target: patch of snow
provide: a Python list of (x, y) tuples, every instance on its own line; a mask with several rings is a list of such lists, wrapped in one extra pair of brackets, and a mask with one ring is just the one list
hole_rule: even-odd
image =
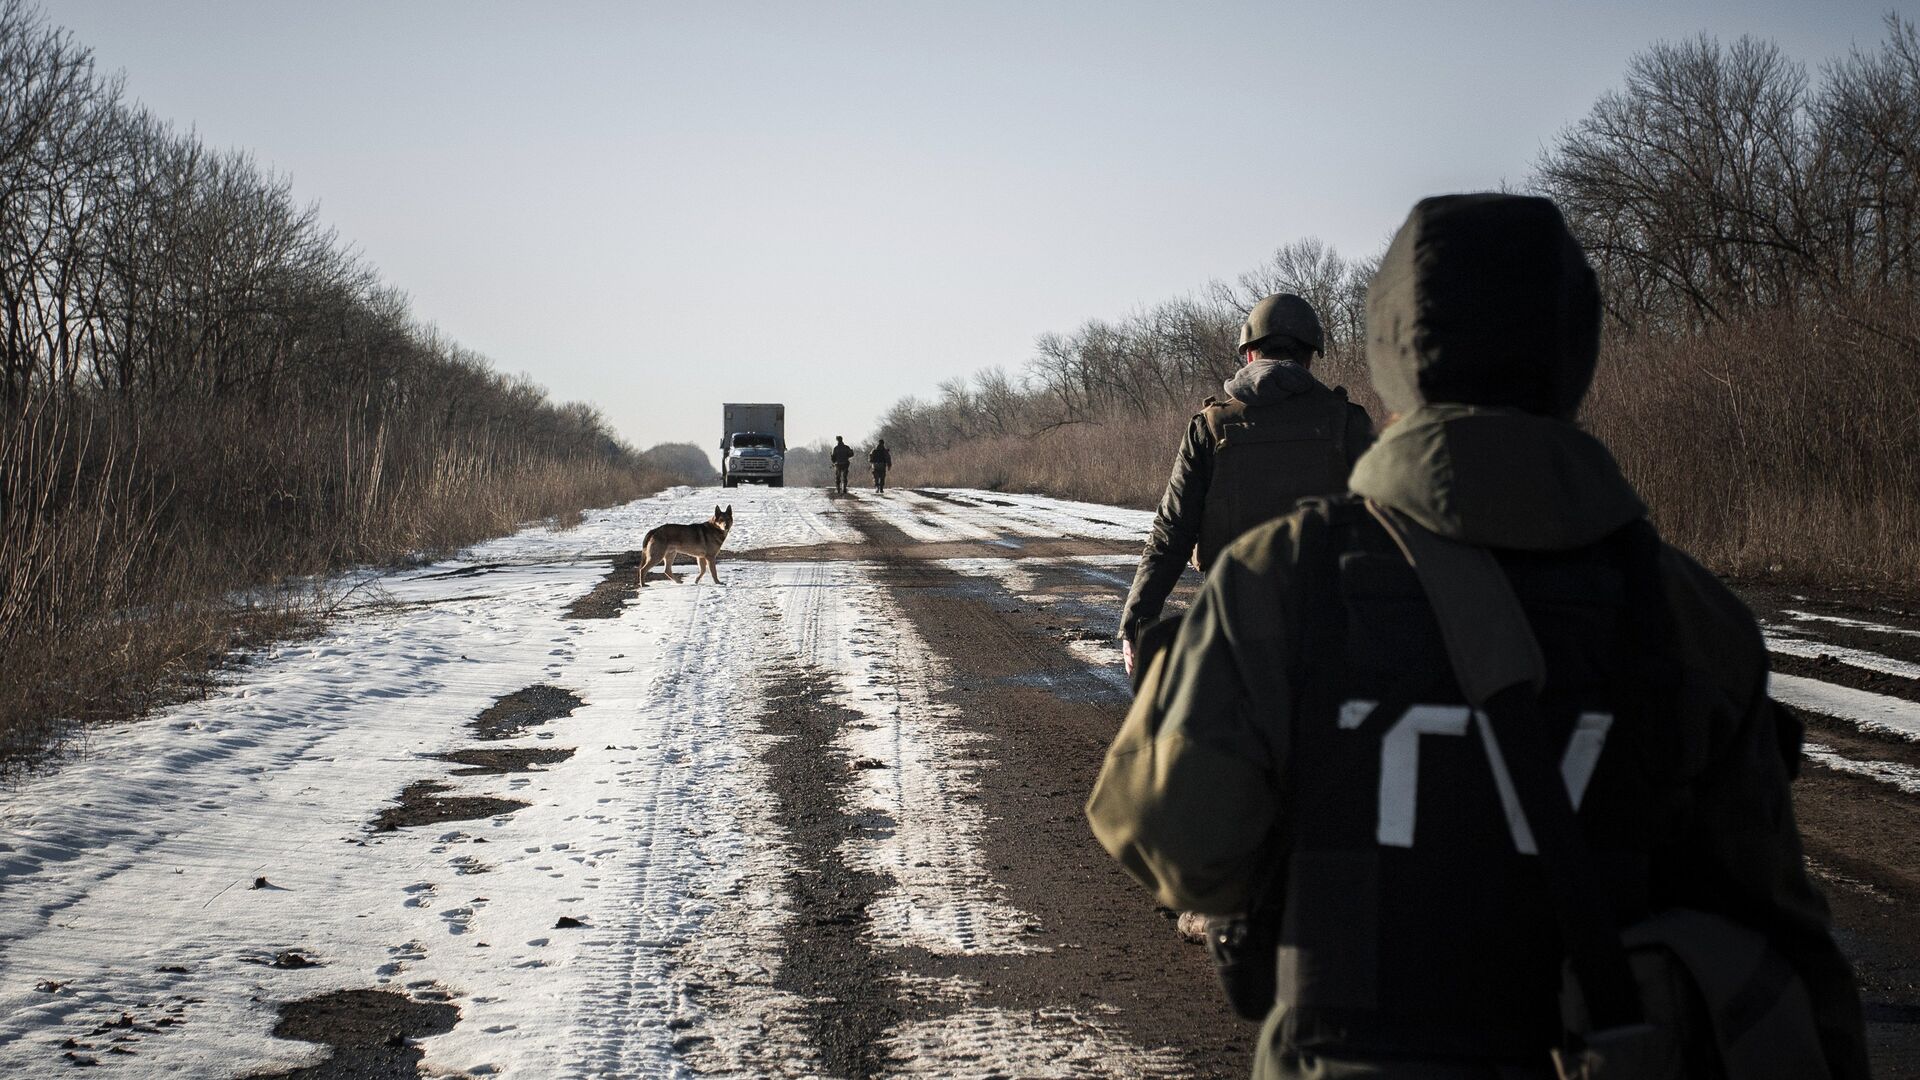
[(1816, 764), (1832, 770), (1865, 777), (1891, 786), (1908, 795), (1920, 795), (1920, 769), (1902, 763), (1874, 760), (1860, 761), (1839, 754), (1830, 747), (1816, 743), (1806, 743), (1803, 747), (1803, 756)]
[(1809, 659), (1818, 659), (1823, 655), (1854, 667), (1910, 679), (1920, 679), (1920, 664), (1886, 656), (1873, 652), (1795, 636), (1780, 632), (1782, 628), (1763, 624), (1767, 646), (1772, 651), (1786, 655)]
[(861, 496), (861, 506), (917, 541), (967, 540), (984, 541), (1017, 548), (1021, 537), (1078, 538), (1141, 541), (1151, 529), (1154, 513), (1032, 495), (996, 493), (958, 489), (925, 489), (950, 498), (934, 497), (904, 490), (883, 497)]
[(1855, 725), (1864, 732), (1891, 736), (1910, 741), (1920, 741), (1920, 703), (1828, 683), (1813, 679), (1776, 672), (1769, 676), (1769, 694), (1783, 703)]
[[(1029, 494), (997, 493), (963, 490), (949, 492), (967, 499), (986, 503), (980, 510), (984, 516), (1036, 530), (1032, 535), (1080, 537), (1123, 540), (1144, 540), (1151, 529), (1155, 514), (1150, 510), (1138, 510)], [(948, 493), (947, 489), (930, 489)]]
[(1855, 629), (1888, 634), (1920, 637), (1920, 630), (1889, 625), (1851, 618), (1796, 610), (1787, 610), (1782, 613), (1795, 621), (1823, 622)]
[(879, 496), (864, 494), (858, 496), (860, 508), (917, 542), (966, 541), (996, 541), (1007, 531), (1007, 523), (984, 512), (985, 508), (964, 506), (911, 493), (903, 490)]
[(1033, 599), (1038, 586), (1038, 581), (1032, 569), (1022, 564), (1033, 561), (1007, 558), (948, 558), (934, 561), (943, 568), (971, 576), (989, 578), (998, 582), (1011, 594)]

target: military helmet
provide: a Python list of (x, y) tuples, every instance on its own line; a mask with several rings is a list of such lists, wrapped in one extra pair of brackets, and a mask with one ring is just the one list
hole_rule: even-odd
[(1298, 295), (1287, 293), (1278, 293), (1263, 298), (1251, 309), (1240, 331), (1238, 348), (1242, 350), (1259, 344), (1269, 337), (1284, 336), (1307, 346), (1315, 354), (1324, 354), (1324, 334), (1319, 318), (1309, 303)]

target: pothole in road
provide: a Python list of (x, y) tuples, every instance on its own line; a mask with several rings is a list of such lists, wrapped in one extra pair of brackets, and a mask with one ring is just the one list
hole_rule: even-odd
[(280, 1019), (272, 1032), (275, 1037), (327, 1045), (334, 1049), (331, 1058), (319, 1064), (290, 1071), (258, 1076), (255, 1080), (417, 1080), (423, 1053), (415, 1040), (451, 1031), (461, 1018), (457, 1006), (442, 1002), (416, 1001), (393, 991), (362, 989), (337, 991), (281, 1006)]
[(587, 703), (570, 691), (544, 684), (536, 684), (501, 697), (474, 719), (469, 725), (481, 739), (500, 740), (515, 737), (532, 727), (567, 716)]
[(489, 818), (527, 807), (527, 802), (484, 796), (446, 796), (439, 793), (449, 790), (448, 785), (434, 780), (423, 780), (411, 784), (401, 792), (398, 803), (381, 811), (372, 824), (376, 831), (391, 831), (406, 827)]
[(518, 772), (537, 771), (538, 767), (556, 764), (571, 758), (575, 752), (572, 748), (473, 748), (433, 755), (437, 759), (468, 767), (454, 770), (452, 776), (494, 775)]

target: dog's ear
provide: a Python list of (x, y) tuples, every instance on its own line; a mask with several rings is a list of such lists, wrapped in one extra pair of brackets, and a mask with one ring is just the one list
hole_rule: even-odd
[(714, 518), (719, 518), (722, 514), (720, 506), (716, 504), (713, 515)]

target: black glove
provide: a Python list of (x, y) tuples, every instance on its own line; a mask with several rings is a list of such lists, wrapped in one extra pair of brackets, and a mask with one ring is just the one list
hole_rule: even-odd
[(1276, 996), (1279, 913), (1275, 911), (1257, 915), (1217, 916), (1208, 918), (1206, 941), (1222, 987), (1236, 1015), (1249, 1020), (1263, 1021), (1272, 1009)]

